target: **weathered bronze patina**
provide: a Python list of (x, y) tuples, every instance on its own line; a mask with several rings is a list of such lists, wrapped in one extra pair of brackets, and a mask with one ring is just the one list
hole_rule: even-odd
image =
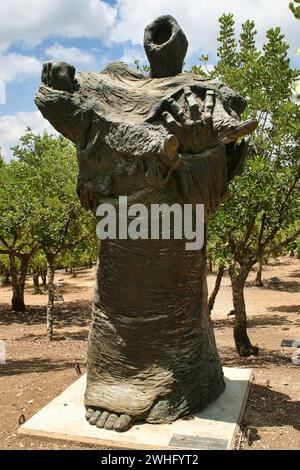
[[(118, 196), (127, 195), (129, 204), (142, 203), (149, 207), (153, 204), (204, 204), (206, 223), (228, 191), (228, 181), (241, 171), (247, 148), (244, 140), (236, 141), (256, 129), (256, 121), (240, 122), (240, 116), (246, 105), (245, 100), (225, 85), (192, 73), (181, 73), (187, 46), (186, 37), (174, 18), (165, 16), (157, 19), (145, 29), (145, 48), (151, 67), (150, 78), (120, 62), (110, 64), (100, 73), (75, 73), (74, 67), (62, 62), (50, 62), (44, 65), (41, 85), (36, 96), (36, 103), (43, 115), (62, 134), (76, 144), (79, 164), (78, 195), (84, 207), (95, 212), (100, 202), (110, 202), (117, 207)], [(220, 395), (224, 388), (223, 375), (207, 306), (205, 245), (201, 250), (191, 251), (185, 249), (185, 240), (130, 240), (118, 239), (101, 241), (88, 348), (88, 371), (85, 402), (89, 424), (125, 432), (136, 419), (143, 419), (150, 423), (167, 423), (200, 410)]]

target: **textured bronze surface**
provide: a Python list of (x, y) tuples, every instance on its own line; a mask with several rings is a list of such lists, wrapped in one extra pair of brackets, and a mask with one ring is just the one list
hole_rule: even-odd
[[(150, 208), (152, 204), (204, 204), (206, 223), (216, 210), (222, 198), (227, 194), (228, 182), (241, 171), (247, 148), (243, 140), (236, 143), (237, 139), (253, 131), (256, 126), (256, 121), (240, 122), (240, 116), (246, 105), (245, 100), (224, 84), (189, 73), (182, 73), (182, 66), (187, 47), (187, 40), (175, 19), (167, 16), (156, 19), (145, 31), (145, 47), (151, 66), (150, 78), (120, 62), (110, 64), (100, 73), (80, 73), (76, 75), (73, 67), (60, 61), (44, 64), (41, 85), (36, 96), (36, 103), (43, 115), (62, 134), (76, 144), (79, 164), (78, 195), (83, 206), (95, 212), (101, 201), (110, 202), (116, 206), (120, 195), (128, 195), (128, 203), (142, 203)], [(186, 251), (185, 240), (115, 240), (101, 241), (88, 348), (88, 376), (85, 401), (89, 423), (118, 431), (126, 431), (134, 421), (141, 418), (153, 423), (166, 423), (199, 410), (217, 397), (224, 389), (223, 375), (207, 307), (205, 247), (197, 251)]]

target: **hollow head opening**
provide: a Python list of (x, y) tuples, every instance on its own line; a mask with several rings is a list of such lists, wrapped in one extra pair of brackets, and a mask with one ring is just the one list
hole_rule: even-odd
[(153, 43), (157, 45), (161, 45), (165, 43), (171, 38), (172, 34), (172, 27), (170, 23), (168, 22), (162, 22), (156, 26), (153, 31), (152, 36)]

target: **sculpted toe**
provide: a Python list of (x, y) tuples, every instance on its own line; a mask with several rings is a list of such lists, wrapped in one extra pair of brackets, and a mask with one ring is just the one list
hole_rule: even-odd
[(97, 427), (99, 428), (103, 428), (105, 424), (108, 417), (109, 417), (109, 413), (106, 411), (104, 411), (101, 415), (101, 416), (98, 420), (96, 424)]
[(116, 421), (118, 418), (119, 417), (115, 414), (110, 414), (104, 426), (104, 428), (108, 430), (112, 430)]
[(125, 432), (131, 427), (132, 419), (130, 416), (126, 415), (121, 415), (115, 422), (114, 424), (114, 428), (113, 429), (117, 432)]
[(92, 416), (94, 412), (94, 410), (90, 408), (88, 408), (85, 415), (86, 419), (89, 420)]
[(96, 410), (93, 414), (89, 420), (89, 422), (91, 425), (95, 425), (97, 422), (101, 414), (101, 411), (100, 410)]

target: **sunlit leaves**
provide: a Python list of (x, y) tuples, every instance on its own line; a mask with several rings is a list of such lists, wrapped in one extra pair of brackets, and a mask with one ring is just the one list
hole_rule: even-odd
[[(259, 121), (259, 126), (251, 140), (249, 156), (246, 162), (243, 174), (231, 183), (229, 196), (209, 225), (209, 253), (216, 261), (229, 264), (253, 264), (258, 258), (263, 259), (269, 256), (273, 247), (282, 245), (286, 251), (284, 241), (299, 229), (296, 222), (300, 220), (300, 202), (298, 170), (300, 158), (299, 142), (300, 134), (300, 109), (293, 97), (296, 83), (298, 83), (299, 71), (291, 68), (288, 56), (288, 46), (280, 28), (269, 29), (266, 40), (261, 50), (257, 49), (255, 41), (256, 32), (254, 22), (245, 21), (237, 44), (235, 37), (234, 22), (232, 15), (224, 15), (220, 20), (219, 50), (218, 54), (220, 59), (213, 73), (216, 77), (225, 82), (248, 99), (248, 106), (243, 117), (255, 116)], [(233, 49), (227, 58), (228, 44), (233, 44)]]

